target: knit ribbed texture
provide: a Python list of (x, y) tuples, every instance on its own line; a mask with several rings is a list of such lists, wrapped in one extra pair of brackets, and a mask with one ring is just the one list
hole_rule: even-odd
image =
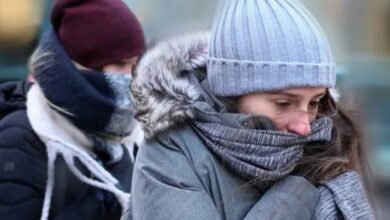
[(320, 199), (316, 207), (313, 219), (341, 219), (340, 214), (344, 220), (353, 220), (357, 219), (362, 220), (374, 220), (375, 218), (365, 193), (365, 191), (358, 174), (354, 171), (349, 171), (334, 178), (326, 182), (319, 186), (320, 194)]
[(216, 96), (237, 96), (255, 92), (273, 91), (301, 87), (335, 87), (335, 67), (329, 43), (321, 28), (313, 17), (298, 0), (223, 0), (218, 10), (214, 23), (210, 45), (208, 61), (208, 78), (211, 89)]
[[(325, 141), (329, 142), (331, 139), (331, 132), (333, 125), (332, 120), (328, 118), (322, 118), (313, 122), (312, 127), (312, 132), (309, 136), (303, 137), (283, 132), (268, 130), (255, 130), (231, 128), (218, 123), (202, 122), (197, 121), (192, 125), (199, 136), (210, 149), (224, 161), (228, 168), (236, 172), (240, 175), (251, 180), (257, 179), (256, 186), (263, 190), (271, 186), (272, 183), (290, 174), (294, 170), (296, 163), (303, 157), (303, 145), (309, 142)], [(373, 220), (375, 219), (359, 176), (355, 171), (349, 171), (323, 183), (318, 188), (320, 193), (320, 197), (312, 217), (313, 220), (334, 220), (338, 219), (351, 220)]]
[(321, 118), (313, 122), (311, 126), (312, 131), (309, 135), (304, 137), (291, 133), (269, 130), (242, 129), (229, 127), (219, 123), (202, 122), (198, 121), (194, 122), (193, 127), (205, 144), (225, 162), (233, 170), (245, 178), (260, 180), (262, 185), (265, 182), (278, 180), (284, 177), (293, 171), (297, 163), (303, 156), (303, 146), (310, 142), (315, 142), (319, 141), (330, 142), (332, 138), (331, 134), (333, 123), (330, 118)]

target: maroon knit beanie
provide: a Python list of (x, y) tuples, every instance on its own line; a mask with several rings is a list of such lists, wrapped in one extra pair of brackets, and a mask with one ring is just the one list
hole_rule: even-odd
[(83, 66), (96, 69), (108, 64), (127, 58), (140, 55), (145, 50), (145, 41), (142, 28), (138, 20), (125, 3), (120, 0), (54, 0), (53, 7), (51, 13), (51, 21), (54, 28), (71, 58)]

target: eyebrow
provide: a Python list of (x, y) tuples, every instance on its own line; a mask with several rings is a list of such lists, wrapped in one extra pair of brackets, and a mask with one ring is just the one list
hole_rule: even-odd
[(322, 97), (326, 95), (326, 91), (323, 92), (318, 94), (313, 97), (313, 98), (317, 98)]
[[(292, 98), (298, 98), (301, 96), (293, 93), (283, 91), (279, 91), (277, 92), (270, 92), (267, 94), (276, 95), (282, 95)], [(326, 95), (326, 91), (322, 92), (312, 97), (315, 98), (321, 97)]]

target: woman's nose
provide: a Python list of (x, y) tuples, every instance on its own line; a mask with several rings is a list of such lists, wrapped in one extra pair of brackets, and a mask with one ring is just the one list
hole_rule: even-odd
[(291, 117), (290, 121), (288, 122), (287, 129), (290, 132), (295, 133), (301, 136), (305, 136), (309, 134), (311, 130), (310, 123), (310, 115), (306, 112), (300, 112), (296, 114), (294, 115), (296, 116)]

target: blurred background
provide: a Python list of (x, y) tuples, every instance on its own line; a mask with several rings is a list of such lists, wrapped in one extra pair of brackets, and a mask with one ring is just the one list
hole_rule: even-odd
[[(346, 104), (348, 110), (357, 110), (356, 114), (363, 119), (363, 128), (367, 134), (366, 139), (375, 181), (381, 189), (380, 193), (383, 197), (381, 203), (383, 207), (384, 215), (383, 219), (390, 219), (390, 103), (390, 0), (301, 0), (316, 16), (330, 38), (338, 66), (338, 87), (342, 94), (341, 101)], [(27, 59), (36, 45), (42, 30), (50, 26), (47, 16), (51, 0), (0, 0), (0, 81), (16, 80), (24, 78), (28, 72), (26, 65)], [(148, 42), (154, 42), (160, 39), (180, 33), (206, 30), (210, 29), (213, 18), (217, 0), (124, 0), (140, 19), (145, 31)]]

